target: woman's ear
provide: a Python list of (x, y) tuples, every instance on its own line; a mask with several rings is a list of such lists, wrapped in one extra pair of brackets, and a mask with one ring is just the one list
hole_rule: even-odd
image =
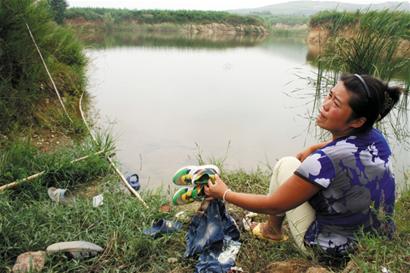
[(359, 128), (363, 126), (367, 120), (365, 117), (361, 117), (356, 119), (355, 119), (349, 122), (350, 127), (355, 128)]

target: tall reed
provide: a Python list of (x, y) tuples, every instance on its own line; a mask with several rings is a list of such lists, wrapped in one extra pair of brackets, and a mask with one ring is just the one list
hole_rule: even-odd
[[(387, 11), (357, 13), (358, 20), (356, 25), (348, 24), (349, 28), (346, 28), (346, 22), (351, 22), (351, 19), (345, 20), (339, 16), (335, 16), (334, 22), (339, 22), (340, 25), (331, 27), (339, 30), (335, 34), (330, 36), (324, 46), (323, 53), (317, 58), (318, 68), (316, 84), (316, 100), (320, 99), (332, 84), (333, 85), (342, 73), (353, 73), (373, 75), (385, 81), (392, 81), (403, 86), (405, 91), (397, 109), (388, 119), (382, 123), (376, 124), (376, 126), (391, 134), (395, 137), (402, 141), (407, 141), (410, 134), (407, 121), (408, 99), (407, 100), (410, 81), (409, 69), (410, 65), (410, 48), (400, 48), (400, 43), (410, 40), (410, 24), (401, 18), (410, 18), (410, 13), (402, 12), (393, 12)], [(341, 13), (342, 16), (352, 16), (347, 13)], [(314, 110), (319, 106), (315, 102)], [(399, 55), (399, 48), (402, 52)]]

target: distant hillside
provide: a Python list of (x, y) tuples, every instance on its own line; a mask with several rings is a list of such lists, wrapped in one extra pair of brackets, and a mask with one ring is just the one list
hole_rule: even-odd
[(335, 1), (334, 2), (312, 1), (294, 1), (291, 2), (276, 4), (253, 9), (249, 9), (231, 10), (230, 12), (237, 14), (243, 15), (256, 14), (287, 15), (291, 15), (308, 16), (312, 15), (320, 11), (327, 10), (349, 11), (364, 10), (385, 10), (383, 9), (406, 11), (410, 11), (410, 2), (387, 2), (379, 4), (357, 4), (343, 3)]

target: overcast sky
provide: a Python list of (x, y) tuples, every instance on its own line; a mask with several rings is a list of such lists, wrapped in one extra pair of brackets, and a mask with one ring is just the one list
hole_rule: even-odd
[[(292, 1), (270, 0), (66, 0), (70, 7), (98, 7), (117, 8), (140, 9), (181, 9), (204, 10), (222, 10), (248, 8), (255, 8), (280, 3), (290, 2)], [(382, 3), (390, 0), (374, 1), (352, 0), (342, 0), (337, 2), (363, 4)], [(410, 1), (399, 1), (402, 2), (410, 2)], [(321, 0), (326, 2), (327, 0)], [(328, 0), (332, 1), (336, 0)]]

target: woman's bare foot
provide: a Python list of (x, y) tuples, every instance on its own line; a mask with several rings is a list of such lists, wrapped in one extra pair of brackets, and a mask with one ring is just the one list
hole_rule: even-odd
[(251, 222), (251, 229), (253, 234), (254, 232), (254, 230), (257, 225), (259, 225), (260, 233), (260, 235), (264, 237), (265, 238), (277, 241), (279, 241), (283, 239), (283, 235), (281, 231), (277, 231), (272, 227), (268, 225), (270, 224), (266, 222), (264, 223)]

